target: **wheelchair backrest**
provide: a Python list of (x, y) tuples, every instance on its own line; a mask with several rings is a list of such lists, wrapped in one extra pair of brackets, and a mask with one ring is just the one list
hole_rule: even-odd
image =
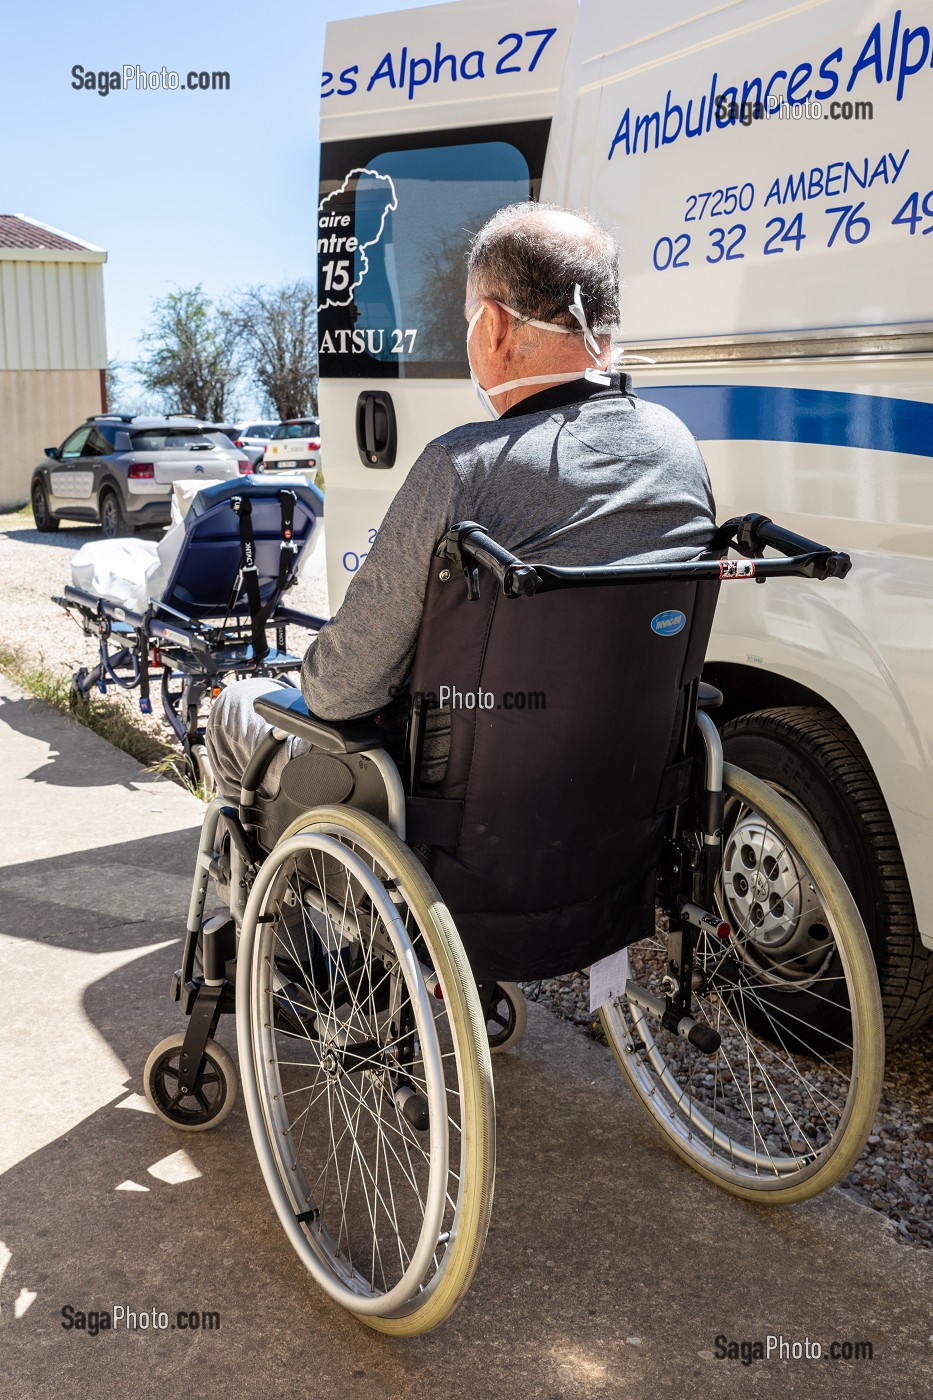
[(296, 496), (293, 513), (292, 537), (297, 548), (289, 558), (286, 585), (295, 575), (302, 553), (309, 546), (323, 511), (323, 496), (315, 486), (293, 478), (270, 480), (250, 478), (221, 482), (196, 494), (185, 518), (185, 538), (161, 599), (169, 606), (194, 618), (223, 616), (242, 617), (250, 612), (242, 582), (234, 595), (242, 560), (241, 516), (234, 510), (233, 501), (245, 498), (249, 500), (261, 601), (265, 602), (279, 586), (283, 536), (281, 494), (286, 489)]
[[(679, 751), (688, 686), (699, 677), (715, 610), (718, 583), (675, 582), (617, 583), (508, 600), (485, 573), (478, 602), (468, 600), (462, 578), (439, 560), (433, 561), (411, 688), (450, 706), (450, 755), (440, 791), (411, 805), (432, 850), (431, 871), (458, 924), (477, 976), (519, 979), (575, 970), (645, 934), (653, 927), (655, 873), (667, 808), (674, 804), (690, 766)], [(431, 811), (443, 820), (448, 836), (430, 836)], [(450, 842), (450, 816), (457, 816), (455, 845)]]

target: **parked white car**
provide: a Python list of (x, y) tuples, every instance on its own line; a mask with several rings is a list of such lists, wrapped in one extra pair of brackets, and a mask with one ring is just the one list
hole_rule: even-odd
[(318, 419), (312, 417), (284, 421), (275, 426), (274, 432), (265, 445), (263, 460), (263, 470), (268, 472), (277, 470), (306, 472), (313, 478), (320, 467), (321, 455), (320, 423)]

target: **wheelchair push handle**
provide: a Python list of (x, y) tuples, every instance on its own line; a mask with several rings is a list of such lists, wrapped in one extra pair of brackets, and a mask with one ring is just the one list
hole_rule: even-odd
[(776, 524), (768, 517), (755, 513), (740, 517), (736, 517), (724, 523), (718, 530), (712, 546), (714, 551), (719, 540), (727, 547), (731, 546), (746, 557), (762, 558), (765, 546), (769, 546), (788, 558), (800, 560), (805, 556), (814, 556), (811, 576), (820, 578), (833, 577), (844, 578), (851, 569), (851, 559), (847, 554), (798, 535)]
[[(486, 569), (494, 576), (506, 596), (512, 598), (568, 587), (602, 586), (612, 583), (645, 583), (663, 581), (694, 581), (715, 582), (748, 579), (764, 582), (769, 577), (798, 576), (814, 579), (845, 578), (852, 566), (848, 554), (810, 540), (777, 526), (767, 516), (752, 514), (731, 519), (717, 529), (706, 552), (696, 560), (673, 563), (619, 564), (573, 567), (542, 564), (528, 565), (489, 537), (483, 526), (471, 520), (455, 524), (440, 541), (435, 554), (454, 562), (467, 579), (469, 598), (479, 599), (479, 570)], [(783, 558), (764, 558), (767, 545), (778, 551)], [(725, 558), (730, 548), (745, 557), (738, 559)]]
[(484, 568), (493, 574), (506, 596), (515, 597), (532, 594), (538, 590), (539, 582), (536, 570), (519, 559), (489, 537), (483, 526), (471, 520), (454, 525), (445, 535), (435, 553), (454, 561), (467, 577), (470, 598), (479, 598), (478, 569)]

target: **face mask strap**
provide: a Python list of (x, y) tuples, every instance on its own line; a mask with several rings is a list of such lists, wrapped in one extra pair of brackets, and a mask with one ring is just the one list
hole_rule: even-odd
[[(588, 353), (597, 365), (601, 359), (601, 352), (598, 342), (588, 324), (582, 301), (581, 285), (576, 283), (573, 303), (567, 308), (569, 313), (578, 323), (583, 333), (584, 343)], [(548, 332), (572, 335), (578, 334), (573, 329), (536, 319), (525, 317), (518, 311), (504, 303), (497, 302), (506, 312), (522, 323)]]
[[(471, 378), (479, 398), (492, 417), (499, 417), (498, 412), (492, 403), (492, 399), (513, 389), (530, 385), (564, 383), (588, 377), (593, 371), (576, 371), (519, 378), (485, 389), (479, 383), (471, 364)], [(588, 327), (582, 304), (580, 287), (578, 283), (575, 290), (575, 305), (568, 309), (580, 322), (584, 332), (584, 342), (588, 352), (598, 365), (599, 353), (594, 354), (591, 344), (599, 351), (599, 346)], [(521, 316), (515, 309), (497, 301), (497, 305), (523, 324), (528, 324), (547, 331), (572, 335), (577, 333), (569, 328)], [(485, 308), (485, 302), (481, 301), (469, 321), (467, 335), (468, 359), (469, 355), (469, 342), (475, 325)]]
[(583, 331), (584, 341), (587, 350), (594, 362), (598, 363), (601, 357), (600, 347), (588, 324), (582, 301), (581, 285), (576, 283), (573, 303), (568, 307), (568, 311), (578, 323)]
[(522, 377), (490, 388), (484, 391), (488, 396), (492, 398), (518, 387), (534, 384), (565, 382), (584, 378), (590, 371), (581, 370), (561, 373)]

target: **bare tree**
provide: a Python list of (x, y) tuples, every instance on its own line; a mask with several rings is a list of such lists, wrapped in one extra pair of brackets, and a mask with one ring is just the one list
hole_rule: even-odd
[(165, 410), (189, 413), (208, 421), (223, 422), (234, 414), (233, 394), (242, 371), (239, 321), (229, 308), (212, 304), (199, 285), (190, 289), (179, 289), (153, 302), (152, 327), (140, 336), (140, 343), (148, 349), (133, 367), (144, 388), (160, 395)]
[(117, 407), (124, 394), (123, 385), (123, 364), (117, 357), (111, 357), (108, 361), (105, 372), (104, 389), (104, 412), (112, 412), (119, 411)]
[(237, 297), (235, 316), (241, 334), (244, 359), (249, 372), (281, 419), (297, 418), (317, 411), (318, 356), (317, 351), (317, 310), (314, 288), (308, 280), (300, 279), (276, 288), (252, 286)]

